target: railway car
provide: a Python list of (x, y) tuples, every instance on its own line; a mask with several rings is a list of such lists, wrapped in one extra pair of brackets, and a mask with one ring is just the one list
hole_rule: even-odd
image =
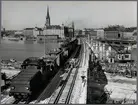
[(22, 65), (21, 64), (22, 70), (13, 80), (12, 80), (10, 88), (11, 88), (10, 94), (8, 95), (13, 96), (16, 98), (14, 99), (19, 99), (24, 98), (22, 99), (27, 99), (27, 97), (34, 96), (38, 93), (45, 88), (45, 86), (49, 83), (50, 79), (56, 74), (56, 71), (57, 73), (55, 61), (49, 58), (42, 59), (35, 57), (31, 57), (24, 60), (24, 61)]
[(68, 44), (68, 55), (71, 56), (72, 52), (74, 52), (76, 48), (78, 45), (78, 39), (76, 39), (72, 41)]
[(61, 46), (62, 51), (63, 49), (63, 56), (65, 60), (64, 62), (69, 58), (76, 49), (76, 48), (78, 45), (78, 39), (75, 39), (75, 40), (68, 42), (70, 41), (65, 41)]

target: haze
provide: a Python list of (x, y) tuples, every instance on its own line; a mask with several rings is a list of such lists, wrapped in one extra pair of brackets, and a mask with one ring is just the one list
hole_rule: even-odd
[(46, 20), (47, 6), (49, 6), (51, 20), (51, 24), (56, 25), (60, 25), (62, 24), (69, 25), (73, 20), (75, 24), (75, 28), (85, 28), (83, 27), (90, 28), (98, 28), (105, 27), (109, 25), (115, 25), (120, 24), (118, 25), (123, 25), (126, 27), (137, 26), (137, 2), (135, 1), (107, 1), (2, 1), (2, 26), (7, 29), (10, 30), (20, 30), (24, 28), (31, 27), (36, 27), (34, 26), (43, 27), (44, 25)]

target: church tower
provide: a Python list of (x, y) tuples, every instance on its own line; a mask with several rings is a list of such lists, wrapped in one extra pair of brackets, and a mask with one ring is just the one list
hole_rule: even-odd
[(49, 7), (47, 7), (47, 11), (46, 22), (45, 26), (50, 26), (50, 18), (49, 11)]

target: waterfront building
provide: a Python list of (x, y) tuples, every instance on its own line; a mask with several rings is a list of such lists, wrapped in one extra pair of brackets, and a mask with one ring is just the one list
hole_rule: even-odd
[(36, 27), (34, 28), (25, 28), (23, 31), (23, 35), (26, 37), (35, 37), (36, 39), (37, 35), (42, 35), (43, 30), (40, 28)]
[(104, 30), (102, 29), (89, 29), (85, 28), (85, 35), (88, 36), (89, 34), (90, 39), (98, 39), (96, 38), (100, 39), (98, 38), (104, 38)]
[(122, 39), (124, 36), (123, 32), (115, 31), (104, 31), (104, 38), (106, 39), (110, 39), (108, 40), (113, 39)]
[(64, 26), (56, 25), (49, 25), (51, 26), (46, 26), (43, 31), (43, 35), (52, 35), (50, 36), (54, 35), (58, 35), (61, 39), (62, 38), (66, 37), (64, 35)]
[[(49, 7), (47, 7), (47, 13), (45, 26), (43, 31), (43, 35), (49, 35), (47, 36), (51, 35), (51, 36), (55, 35), (53, 36), (57, 35), (61, 38), (64, 38), (64, 26), (62, 25), (63, 26), (57, 25), (51, 25), (51, 23), (49, 11)], [(40, 37), (41, 37), (41, 36), (40, 35)]]
[(132, 39), (133, 39), (133, 32), (123, 32), (124, 36), (123, 34), (123, 39), (124, 39), (128, 40), (129, 38), (129, 40)]
[(25, 28), (23, 32), (23, 33), (25, 36), (26, 37), (33, 37), (35, 35), (33, 34), (34, 28)]
[(97, 31), (93, 31), (95, 30), (91, 31), (90, 36), (92, 39), (96, 39), (97, 37)]
[(66, 37), (74, 37), (73, 33), (74, 31), (75, 30), (71, 27), (64, 26), (63, 24), (61, 25), (51, 25), (51, 21), (49, 11), (49, 7), (47, 7), (47, 13), (45, 25), (43, 30), (43, 35), (38, 36), (38, 40), (40, 38), (42, 38), (42, 36), (45, 35), (43, 36), (48, 36), (46, 35), (51, 36), (57, 36), (58, 34), (58, 38), (63, 39)]
[(22, 35), (23, 34), (23, 30), (17, 30), (16, 32), (15, 30), (15, 35)]
[(96, 31), (96, 34), (97, 38), (104, 38), (104, 30), (102, 29), (97, 29), (93, 31)]
[(43, 35), (43, 29), (38, 27), (35, 27), (34, 36), (38, 37), (36, 36), (40, 35)]

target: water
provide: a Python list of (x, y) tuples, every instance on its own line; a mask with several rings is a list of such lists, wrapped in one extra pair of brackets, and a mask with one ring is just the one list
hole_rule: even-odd
[[(0, 55), (1, 59), (8, 59), (13, 58), (19, 61), (23, 61), (24, 60), (28, 57), (40, 57), (44, 55), (44, 43), (39, 43), (36, 41), (10, 41), (6, 39), (2, 39), (1, 41), (0, 48)], [(54, 48), (59, 48), (61, 43), (59, 43), (56, 41), (46, 41), (45, 45), (46, 51), (45, 49), (46, 53), (50, 51), (51, 50), (56, 49)]]

